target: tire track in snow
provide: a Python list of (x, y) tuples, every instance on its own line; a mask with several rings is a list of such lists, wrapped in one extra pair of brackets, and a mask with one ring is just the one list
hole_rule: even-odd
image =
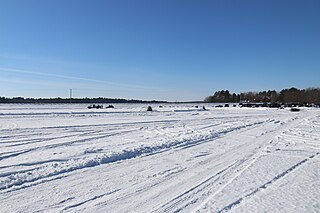
[[(138, 129), (135, 129), (131, 130), (127, 130), (120, 132), (105, 134), (107, 133), (99, 133), (94, 137), (91, 136), (87, 138), (70, 141), (59, 143), (50, 144), (27, 149), (7, 155), (1, 156), (3, 154), (7, 154), (5, 153), (1, 153), (0, 158), (0, 160), (7, 159), (5, 158), (15, 157), (21, 154), (27, 153), (29, 152), (38, 150), (55, 148), (63, 146), (67, 146), (78, 143), (83, 143), (94, 140), (106, 138), (117, 135), (126, 134), (135, 131), (140, 130)], [(82, 134), (76, 136), (81, 136), (90, 135), (90, 133), (86, 133)], [(52, 140), (58, 139), (61, 137), (56, 137), (58, 138), (51, 138), (45, 142)], [(64, 137), (64, 136), (60, 138), (68, 138), (68, 136)]]
[[(316, 155), (320, 154), (318, 151), (315, 155), (311, 155), (310, 157), (303, 160), (291, 167), (287, 170), (261, 186), (252, 192), (240, 198), (228, 205), (219, 210), (218, 212), (228, 211), (229, 210), (242, 202), (244, 198), (253, 196), (256, 193), (261, 190), (266, 188), (267, 187), (272, 183), (278, 179), (286, 175), (290, 172), (306, 162), (310, 159), (314, 158)], [(252, 154), (253, 161), (252, 161), (246, 166), (238, 172), (225, 184), (217, 191), (202, 202), (197, 208), (193, 210), (199, 212), (209, 201), (213, 199), (213, 197), (223, 190), (226, 187), (230, 184), (246, 170), (257, 161), (260, 157), (264, 155), (263, 153)], [(281, 125), (281, 128), (276, 130), (280, 135), (283, 130), (281, 129), (289, 129), (293, 127), (298, 123), (301, 122), (298, 118), (299, 117), (295, 117), (295, 118), (290, 120), (290, 122), (285, 125)], [(259, 147), (265, 149), (268, 145), (269, 147), (270, 141), (269, 143), (265, 143), (263, 147)], [(276, 141), (279, 139), (277, 135), (276, 137)], [(274, 133), (272, 132), (267, 132), (270, 133)]]
[(79, 137), (89, 135), (95, 135), (101, 133), (101, 131), (89, 131), (84, 133), (78, 134), (80, 133), (75, 134), (71, 134), (62, 136), (51, 137), (43, 138), (37, 138), (25, 140), (24, 139), (12, 141), (8, 141), (0, 142), (0, 143), (5, 144), (3, 143), (10, 144), (2, 147), (10, 147), (26, 145), (30, 144), (34, 144), (39, 143), (46, 142), (58, 139), (67, 138), (78, 136)]
[[(216, 182), (219, 177), (215, 177), (215, 175), (209, 178), (201, 183), (196, 187), (194, 187), (190, 190), (187, 191), (189, 192), (184, 193), (176, 198), (174, 199), (176, 203), (172, 204), (172, 200), (168, 203), (162, 206), (158, 211), (159, 212), (164, 212), (163, 208), (165, 208), (165, 206), (171, 205), (171, 207), (168, 207), (169, 209), (164, 210), (169, 212), (175, 208), (173, 207), (179, 204), (183, 201), (185, 195), (189, 195), (188, 193), (193, 191), (194, 190), (199, 190), (199, 188), (206, 188), (206, 187), (211, 185)], [(139, 189), (138, 191), (134, 190), (134, 192), (127, 194), (117, 198), (117, 200), (113, 201), (109, 201), (108, 203), (110, 206), (110, 203), (120, 202), (120, 200), (122, 200), (126, 199), (131, 196), (138, 196), (137, 193), (141, 193), (144, 191), (151, 190), (149, 189), (155, 187), (159, 184), (154, 184), (150, 186), (149, 185), (143, 189)], [(248, 128), (234, 128), (232, 132), (240, 130), (246, 131), (250, 129), (254, 128), (259, 124), (254, 124), (256, 125), (247, 125)], [(240, 166), (243, 162), (238, 161), (234, 163), (233, 164), (237, 164), (237, 166), (236, 167), (233, 165), (235, 168), (233, 169), (237, 169), (239, 164)], [(211, 138), (203, 142), (213, 142), (211, 141), (218, 138)], [(217, 175), (221, 175), (221, 173), (225, 172), (226, 168), (221, 170), (224, 170), (219, 172), (218, 173)], [(173, 147), (176, 148), (180, 148), (184, 146), (176, 146), (178, 147)], [(226, 167), (231, 167), (232, 165), (230, 165)], [(193, 143), (192, 143), (192, 145), (197, 145)], [(221, 133), (223, 136), (223, 131)], [(192, 146), (188, 146), (186, 147), (190, 147)], [(266, 122), (261, 122), (264, 123)], [(148, 156), (151, 154), (147, 155)]]
[(167, 123), (177, 122), (181, 120), (172, 119), (168, 119), (170, 120), (161, 120), (141, 121), (129, 122), (121, 123), (117, 123), (97, 124), (92, 124), (76, 125), (72, 125), (52, 126), (46, 127), (28, 128), (29, 127), (23, 128), (17, 128), (13, 130), (0, 130), (0, 133), (4, 133), (9, 132), (9, 133), (18, 131), (19, 130), (28, 132), (32, 130), (34, 131), (45, 130), (65, 129), (76, 128), (88, 128), (103, 127), (114, 126), (118, 126), (121, 128), (129, 126), (134, 126), (142, 124), (142, 125), (147, 124), (162, 123), (166, 124)]
[[(250, 127), (251, 128), (262, 124), (266, 121), (262, 121), (260, 122), (256, 122), (229, 128), (229, 129), (210, 135), (206, 135), (199, 138), (201, 139), (181, 140), (172, 141), (169, 143), (164, 143), (159, 145), (140, 147), (128, 150), (122, 150), (122, 152), (114, 153), (110, 155), (106, 155), (98, 156), (92, 159), (81, 159), (78, 161), (74, 159), (61, 164), (54, 168), (54, 170), (48, 169), (46, 167), (42, 168), (35, 168), (33, 172), (12, 174), (8, 176), (9, 180), (0, 182), (0, 190), (9, 189), (14, 186), (18, 186), (22, 185), (28, 182), (33, 182), (43, 178), (45, 178), (86, 168), (98, 166), (102, 164), (107, 164), (130, 159), (146, 155), (146, 156), (155, 154), (175, 148), (188, 148), (200, 144), (211, 141), (221, 136), (231, 132), (236, 131)], [(59, 146), (68, 145), (85, 141), (98, 139), (111, 136), (110, 135), (98, 137), (73, 141), (60, 144), (52, 145), (48, 145), (43, 147), (33, 149), (47, 148), (51, 148)], [(41, 173), (41, 169), (44, 169), (43, 176)], [(131, 130), (126, 132), (127, 133), (136, 130)], [(17, 187), (14, 189), (17, 190)]]
[(193, 192), (195, 190), (201, 188), (200, 190), (201, 190), (217, 182), (219, 178), (219, 175), (221, 175), (226, 172), (232, 168), (236, 165), (237, 165), (237, 162), (234, 162), (221, 170), (215, 174), (211, 176), (205, 180), (189, 189), (183, 193), (174, 198), (164, 205), (163, 205), (157, 210), (153, 212), (177, 212), (180, 210), (175, 210), (177, 206), (185, 201), (194, 195)]
[(273, 186), (271, 185), (280, 179), (283, 178), (288, 175), (292, 172), (299, 168), (301, 166), (309, 161), (315, 157), (320, 154), (320, 153), (315, 153), (317, 154), (312, 155), (307, 158), (304, 159), (286, 170), (276, 176), (264, 184), (260, 186), (251, 192), (238, 199), (235, 201), (224, 207), (218, 211), (219, 213), (222, 212), (228, 211), (232, 209), (236, 206), (241, 204), (244, 200), (249, 199), (253, 196), (260, 191), (267, 189), (267, 188)]
[[(75, 143), (82, 143), (90, 141), (104, 138), (112, 136), (124, 134), (132, 132), (138, 130), (136, 129), (132, 130), (128, 130), (116, 133), (108, 134), (109, 135), (101, 134), (97, 136), (88, 138), (75, 140), (57, 144), (47, 145), (30, 149), (20, 152), (11, 154), (7, 156), (4, 156), (0, 157), (0, 160), (11, 157), (14, 157), (19, 155), (22, 154), (37, 150), (54, 148), (62, 146), (66, 146), (71, 145)], [(66, 162), (69, 160), (65, 159), (52, 159), (50, 160), (40, 161), (29, 163), (24, 163), (11, 165), (5, 166), (0, 167), (0, 169), (13, 167), (22, 166), (30, 166), (39, 165), (44, 163), (61, 162)], [(24, 171), (20, 171), (12, 173), (9, 175), (23, 174), (25, 170)], [(0, 174), (0, 177), (4, 177), (8, 175), (2, 174)], [(34, 168), (33, 171), (34, 171), (40, 168)], [(0, 188), (1, 190), (1, 186), (0, 184)], [(30, 170), (27, 171), (30, 172)]]
[(232, 127), (228, 129), (220, 131), (221, 132), (214, 133), (210, 136), (204, 139), (197, 140), (191, 141), (187, 143), (182, 143), (177, 145), (177, 148), (183, 148), (183, 149), (192, 147), (206, 142), (210, 142), (211, 140), (216, 139), (229, 133), (236, 131), (242, 130), (248, 128), (254, 128), (258, 125), (264, 124), (265, 122), (266, 121), (262, 121), (260, 122), (256, 122), (249, 124), (241, 125), (236, 127)]
[[(200, 184), (199, 184), (175, 198), (164, 205), (158, 210), (155, 212), (178, 212), (193, 204), (200, 201), (204, 195), (208, 197), (202, 203), (195, 211), (199, 209), (213, 197), (220, 192), (239, 176), (258, 160), (264, 154), (262, 150), (271, 142), (269, 141), (264, 143), (255, 149), (260, 151), (254, 151), (240, 160), (238, 160), (236, 164), (227, 170), (216, 179), (229, 179), (223, 185), (219, 185), (222, 183), (217, 183), (217, 180), (212, 180), (212, 178), (209, 178)], [(280, 128), (275, 128), (264, 133), (256, 137), (264, 137), (269, 134), (274, 134), (274, 132), (278, 132)], [(272, 123), (279, 124), (279, 122), (272, 119), (265, 123)], [(216, 185), (219, 189), (214, 191), (210, 190), (210, 187)], [(225, 177), (232, 175), (230, 179)], [(281, 124), (281, 128), (285, 128)], [(201, 194), (197, 197), (196, 194)]]
[[(204, 181), (192, 188), (181, 194), (166, 204), (161, 207), (157, 212), (178, 212), (182, 210), (188, 206), (193, 204), (197, 202), (205, 195), (210, 197), (210, 198), (214, 196), (224, 189), (228, 185), (236, 178), (244, 172), (248, 168), (258, 159), (260, 158), (261, 154), (260, 152), (258, 153), (252, 153), (248, 155), (242, 159), (235, 162), (229, 165), (214, 175), (208, 178)], [(222, 186), (221, 184), (221, 179), (228, 179)], [(211, 189), (215, 184), (218, 190), (211, 191)], [(226, 178), (231, 175), (231, 179)], [(196, 194), (200, 194), (199, 196), (195, 196)], [(188, 201), (187, 202), (183, 204), (184, 201)], [(179, 207), (182, 202), (183, 205)], [(259, 147), (260, 150), (263, 147)], [(234, 171), (239, 171), (235, 173)], [(205, 203), (206, 201), (202, 202)]]
[(62, 209), (60, 212), (63, 212), (73, 210), (75, 208), (85, 204), (89, 202), (91, 202), (98, 199), (108, 195), (110, 195), (120, 190), (121, 189), (118, 189), (114, 190), (110, 192), (101, 194), (102, 195), (96, 195), (91, 198), (72, 205), (70, 205)]

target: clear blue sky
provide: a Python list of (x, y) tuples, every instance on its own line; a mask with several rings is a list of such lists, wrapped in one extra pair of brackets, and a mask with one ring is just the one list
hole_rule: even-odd
[(274, 89), (279, 90), (293, 86), (300, 88), (320, 87), (320, 0), (314, 0), (192, 0), (26, 0), (0, 0), (0, 96), (51, 97), (68, 97), (69, 88), (73, 88), (75, 97), (118, 97), (122, 98), (170, 100), (202, 100), (216, 90), (228, 89), (232, 92), (251, 91)]

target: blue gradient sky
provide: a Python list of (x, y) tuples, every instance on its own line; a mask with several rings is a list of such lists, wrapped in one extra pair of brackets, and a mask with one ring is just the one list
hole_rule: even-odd
[(216, 90), (228, 88), (231, 92), (252, 91), (274, 89), (279, 90), (293, 86), (301, 88), (320, 86), (320, 0), (258, 0), (215, 0), (201, 1), (192, 0), (68, 0), (0, 0), (0, 96), (51, 97), (68, 97), (69, 88), (73, 88), (75, 97), (113, 97), (142, 99), (181, 100), (202, 100)]

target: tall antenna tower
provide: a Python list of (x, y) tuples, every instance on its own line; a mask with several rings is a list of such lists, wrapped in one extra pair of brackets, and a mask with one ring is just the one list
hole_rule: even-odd
[(70, 87), (70, 102), (71, 104), (72, 96), (72, 89)]

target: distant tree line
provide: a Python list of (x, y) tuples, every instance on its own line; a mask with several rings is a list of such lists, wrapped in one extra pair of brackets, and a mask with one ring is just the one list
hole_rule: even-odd
[(71, 98), (73, 99), (67, 98), (59, 98), (61, 97), (55, 98), (33, 98), (15, 97), (11, 98), (1, 97), (0, 95), (0, 103), (30, 103), (35, 104), (42, 103), (40, 104), (49, 103), (99, 103), (166, 103), (163, 101), (154, 101), (156, 100), (150, 101), (136, 100), (130, 99), (132, 100), (114, 98), (116, 99), (110, 98), (106, 98), (102, 97), (96, 98)]
[(217, 91), (211, 96), (205, 97), (205, 102), (226, 103), (248, 102), (279, 103), (285, 103), (308, 104), (320, 104), (320, 88), (316, 88), (298, 89), (293, 87), (289, 89), (284, 89), (279, 92), (272, 90), (256, 92), (247, 92), (238, 94), (234, 93), (231, 94), (228, 90)]

